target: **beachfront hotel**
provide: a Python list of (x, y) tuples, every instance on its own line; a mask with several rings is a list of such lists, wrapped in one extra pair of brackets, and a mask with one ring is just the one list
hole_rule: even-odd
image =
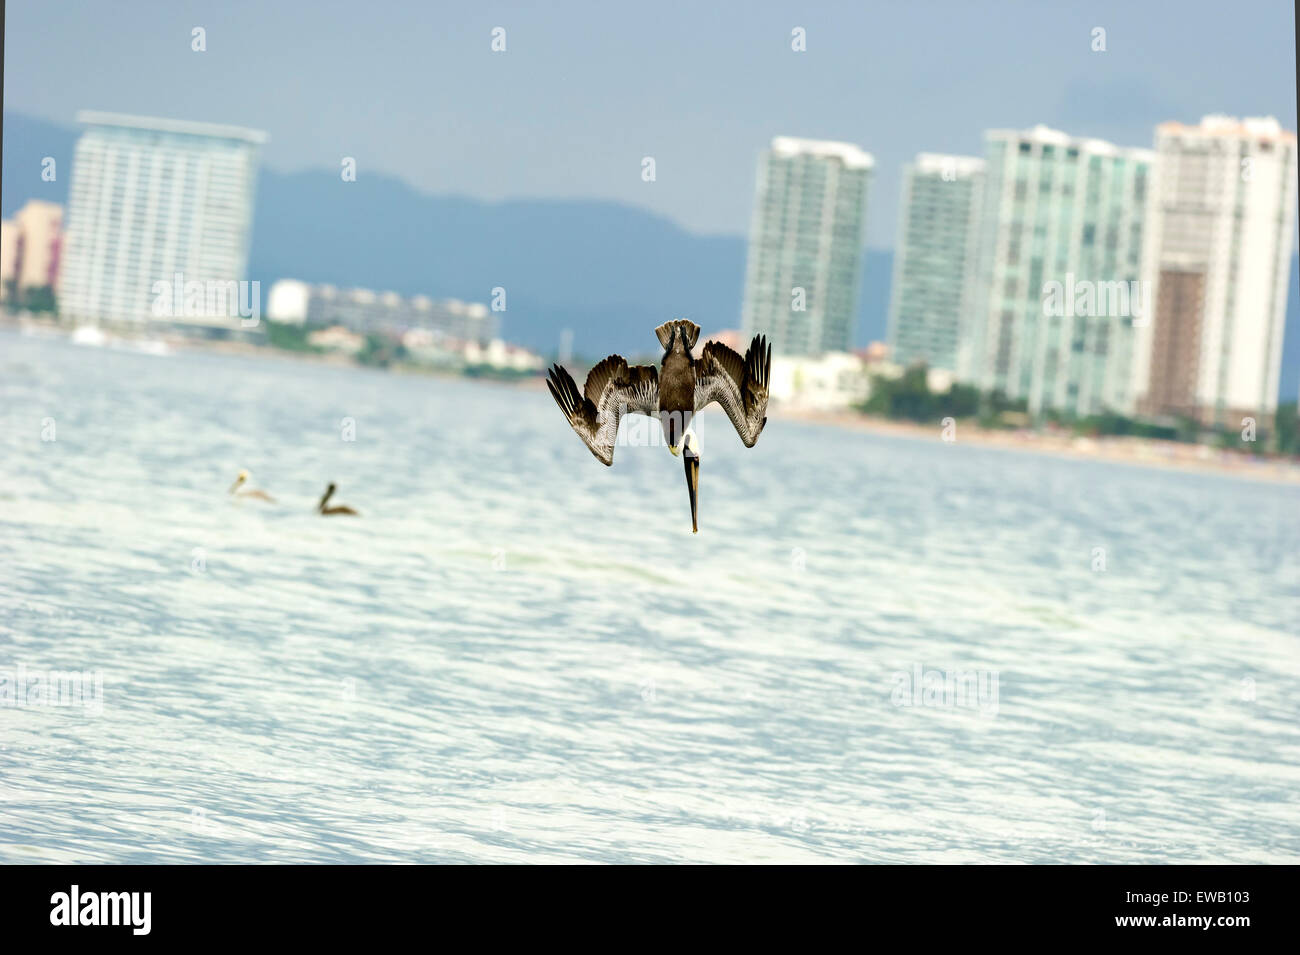
[[(59, 315), (77, 322), (143, 322), (157, 317), (155, 284), (161, 282), (171, 287), (179, 274), (185, 283), (198, 282), (211, 286), (244, 280), (251, 227), (259, 147), (268, 139), (264, 133), (240, 127), (82, 111), (76, 118), (85, 128), (75, 148), (60, 272)], [(167, 320), (220, 325), (238, 325), (239, 318), (222, 311), (166, 315)]]
[(1156, 128), (1157, 179), (1152, 204), (1152, 229), (1147, 278), (1154, 288), (1154, 320), (1140, 331), (1135, 383), (1140, 412), (1151, 415), (1187, 415), (1202, 423), (1240, 427), (1243, 416), (1271, 417), (1276, 408), (1296, 207), (1297, 135), (1281, 128), (1276, 119), (1206, 117), (1195, 127), (1170, 121)]
[(1141, 283), (1144, 213), (1154, 157), (1152, 150), (1118, 147), (1105, 141), (1075, 137), (1041, 125), (1027, 131), (995, 130), (986, 132), (986, 174), (981, 221), (979, 284), (963, 330), (958, 364), (960, 377), (986, 391), (999, 390), (1010, 398), (1025, 400), (1031, 415), (1050, 410), (1083, 416), (1107, 410), (1128, 411), (1132, 405), (1133, 322), (1140, 321), (1147, 304)]
[(899, 228), (891, 287), (888, 339), (894, 362), (904, 366), (922, 362), (931, 368), (955, 371), (960, 333), (960, 319), (969, 307), (978, 254), (979, 218), (985, 163), (980, 158), (923, 153), (904, 167)]
[(0, 223), (0, 300), (12, 294), (21, 301), (26, 292), (35, 289), (57, 290), (58, 265), (63, 235), (63, 207), (55, 203), (30, 198), (13, 218)]
[(849, 349), (856, 317), (867, 193), (874, 159), (855, 144), (777, 137), (760, 158), (755, 207), (749, 240), (743, 313), (744, 337), (762, 333), (769, 338), (777, 355), (812, 355)]

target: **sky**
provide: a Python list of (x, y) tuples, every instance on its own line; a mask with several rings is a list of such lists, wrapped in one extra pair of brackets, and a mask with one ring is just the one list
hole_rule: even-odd
[[(748, 231), (758, 153), (776, 135), (845, 140), (871, 151), (878, 164), (868, 203), (868, 246), (893, 247), (902, 165), (919, 151), (982, 154), (984, 129), (1046, 125), (1127, 145), (1151, 146), (1155, 123), (1170, 119), (1193, 122), (1205, 114), (1272, 115), (1296, 129), (1294, 8), (1290, 0), (1154, 2), (777, 2), (524, 3), (356, 2), (10, 0), (5, 5), (4, 109), (72, 126), (77, 110), (93, 109), (252, 126), (271, 134), (262, 159), (273, 169), (338, 168), (343, 156), (355, 157), (359, 176), (370, 170), (396, 175), (424, 192), (483, 198), (594, 198), (620, 201), (654, 211), (697, 233), (743, 235)], [(642, 158), (655, 158), (655, 182), (642, 180)], [(206, 51), (191, 50), (193, 28), (205, 29)], [(490, 49), (495, 27), (505, 29), (505, 52)], [(806, 31), (806, 51), (791, 50), (794, 28)], [(1105, 30), (1105, 52), (1092, 50), (1097, 27)]]

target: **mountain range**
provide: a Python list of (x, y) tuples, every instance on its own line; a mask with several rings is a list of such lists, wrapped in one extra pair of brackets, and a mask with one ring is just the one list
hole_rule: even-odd
[[(740, 326), (746, 247), (744, 236), (699, 236), (650, 211), (616, 202), (584, 199), (517, 199), (498, 202), (419, 192), (394, 176), (359, 171), (356, 181), (344, 182), (337, 168), (282, 172), (263, 167), (258, 179), (248, 277), (261, 282), (264, 299), (271, 283), (281, 278), (482, 302), (490, 301), (494, 287), (506, 289), (503, 336), (550, 356), (557, 350), (563, 330), (572, 329), (574, 352), (593, 359), (614, 351), (634, 355), (654, 352), (653, 327), (671, 317), (690, 317), (710, 332)], [(30, 197), (65, 203), (77, 130), (10, 111), (4, 112), (0, 210), (8, 218)], [(885, 337), (893, 253), (869, 248), (864, 253), (855, 345)], [(1280, 400), (1294, 400), (1300, 387), (1300, 262), (1292, 260)], [(41, 179), (42, 158), (56, 158), (56, 180)]]

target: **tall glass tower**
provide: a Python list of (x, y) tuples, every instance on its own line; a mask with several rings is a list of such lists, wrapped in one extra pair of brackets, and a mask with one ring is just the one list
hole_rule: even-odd
[(969, 308), (978, 250), (978, 220), (985, 164), (982, 159), (963, 156), (921, 154), (904, 168), (899, 230), (892, 281), (888, 339), (894, 361), (905, 366), (921, 362), (930, 367), (955, 372), (961, 320)]
[(776, 354), (790, 356), (849, 350), (852, 336), (860, 278), (866, 198), (874, 158), (851, 144), (777, 137), (760, 159), (755, 210), (749, 242), (743, 322), (746, 337), (761, 333), (768, 336)]
[(961, 334), (959, 376), (985, 390), (999, 390), (1011, 398), (1025, 399), (1031, 414), (1051, 410), (1083, 416), (1107, 410), (1131, 412), (1134, 323), (1148, 320), (1149, 297), (1142, 294), (1144, 209), (1155, 155), (1151, 150), (1119, 147), (1100, 140), (1076, 138), (1041, 125), (1026, 131), (993, 130), (985, 134), (987, 148), (976, 303)]
[(77, 118), (85, 127), (74, 154), (65, 241), (60, 264), (59, 314), (77, 321), (147, 321), (153, 314), (155, 282), (173, 283), (178, 273), (184, 282), (225, 283), (244, 280), (259, 148), (267, 139), (264, 133), (238, 127), (83, 111)]

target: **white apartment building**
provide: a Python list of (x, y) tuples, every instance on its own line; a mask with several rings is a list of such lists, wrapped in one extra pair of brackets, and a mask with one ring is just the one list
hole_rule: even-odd
[(42, 200), (31, 199), (15, 214), (13, 220), (3, 224), (12, 237), (4, 243), (12, 248), (12, 262), (7, 263), (4, 270), (19, 291), (34, 288), (56, 288), (58, 279), (57, 270), (60, 252), (64, 211), (62, 205)]
[(865, 401), (871, 392), (867, 362), (855, 354), (844, 352), (826, 352), (816, 357), (773, 355), (769, 388), (773, 402), (795, 408), (823, 411), (843, 410)]
[(1156, 128), (1157, 177), (1149, 216), (1150, 230), (1146, 277), (1154, 289), (1154, 320), (1140, 330), (1134, 384), (1140, 410), (1147, 414), (1188, 415), (1203, 422), (1239, 426), (1242, 416), (1270, 416), (1276, 409), (1297, 198), (1297, 138), (1271, 117), (1239, 119), (1216, 115), (1204, 117), (1198, 126), (1166, 122)]
[[(245, 280), (259, 148), (268, 139), (264, 133), (240, 127), (83, 111), (76, 119), (86, 127), (75, 149), (60, 273), (59, 314), (79, 322), (146, 321), (157, 317), (155, 283), (196, 282), (214, 285)], [(239, 318), (224, 311), (165, 317), (205, 324), (239, 324)]]
[(849, 349), (855, 320), (860, 277), (867, 191), (874, 162), (872, 156), (853, 144), (777, 137), (760, 159), (755, 208), (749, 241), (743, 315), (744, 336), (764, 333), (772, 343), (775, 355), (812, 355)]
[(985, 163), (981, 158), (923, 153), (904, 167), (899, 229), (891, 287), (888, 340), (894, 361), (905, 366), (921, 362), (933, 369), (956, 370), (962, 316), (970, 307), (979, 249), (979, 218)]

